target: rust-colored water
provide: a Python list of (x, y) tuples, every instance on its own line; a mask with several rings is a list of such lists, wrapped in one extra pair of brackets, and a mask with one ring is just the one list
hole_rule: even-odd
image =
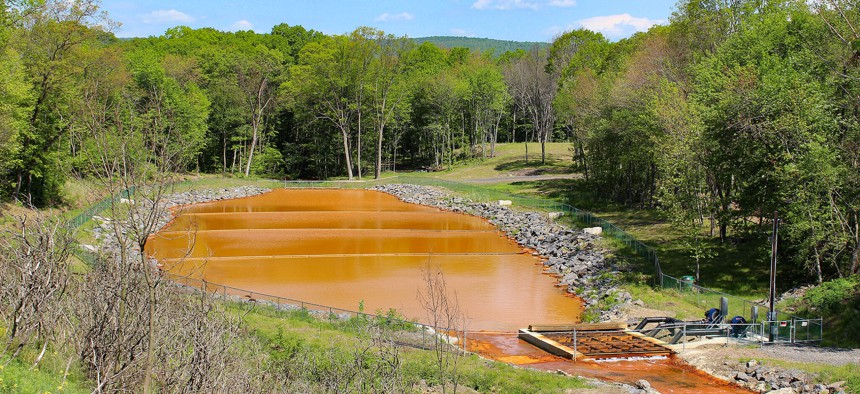
[(752, 393), (750, 391), (714, 378), (694, 368), (673, 356), (666, 358), (649, 360), (598, 362), (577, 360), (577, 362), (553, 356), (517, 338), (516, 334), (470, 333), (467, 339), (467, 346), (469, 350), (495, 360), (536, 369), (552, 371), (560, 370), (574, 375), (600, 379), (599, 380), (627, 383), (633, 383), (642, 379), (646, 380), (658, 391), (662, 393), (689, 394), (720, 393)]
[(424, 312), (416, 299), (421, 286), (421, 270), (428, 260), (444, 272), (449, 290), (456, 292), (461, 308), (467, 313), (469, 329), (512, 330), (532, 324), (568, 323), (580, 321), (581, 303), (554, 286), (556, 280), (542, 272), (541, 262), (483, 219), (403, 202), (385, 193), (362, 190), (276, 190), (256, 197), (207, 203), (184, 207), (175, 221), (147, 242), (147, 252), (158, 259), (171, 272), (203, 278), (213, 283), (355, 311), (362, 300), (367, 312), (396, 308), (408, 317), (424, 320)]

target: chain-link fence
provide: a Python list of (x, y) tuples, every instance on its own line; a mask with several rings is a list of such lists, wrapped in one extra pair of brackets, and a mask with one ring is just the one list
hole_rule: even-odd
[(88, 208), (68, 221), (68, 226), (73, 229), (77, 228), (88, 222), (90, 220), (96, 215), (109, 207), (113, 204), (124, 199), (129, 199), (134, 193), (135, 188), (131, 187), (115, 195), (109, 196)]
[(449, 345), (461, 352), (466, 353), (467, 347), (468, 333), (464, 327), (438, 327), (406, 319), (394, 312), (387, 314), (374, 314), (333, 307), (300, 300), (243, 289), (209, 282), (202, 279), (168, 273), (164, 273), (164, 278), (184, 287), (209, 293), (228, 301), (251, 303), (270, 306), (285, 311), (295, 311), (308, 314), (333, 323), (351, 321), (385, 326), (395, 330), (397, 344), (410, 347), (425, 349), (433, 349), (441, 345)]
[(768, 310), (768, 306), (764, 304), (738, 297), (722, 292), (696, 285), (690, 277), (680, 279), (665, 274), (661, 274), (659, 286), (664, 289), (672, 289), (676, 290), (673, 295), (691, 304), (694, 304), (706, 310), (710, 308), (719, 306), (721, 297), (729, 300), (729, 309), (726, 313), (728, 318), (735, 316), (740, 316), (749, 322), (757, 322), (763, 320)]
[(823, 335), (823, 319), (820, 318), (814, 319), (792, 318), (787, 320), (766, 321), (762, 322), (762, 335), (768, 338), (771, 343), (800, 343), (821, 342)]

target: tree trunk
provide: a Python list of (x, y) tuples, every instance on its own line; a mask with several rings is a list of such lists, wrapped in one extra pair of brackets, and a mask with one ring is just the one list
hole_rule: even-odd
[(713, 212), (711, 212), (709, 216), (710, 227), (709, 234), (710, 237), (713, 238), (715, 233), (715, 218)]
[(541, 141), (541, 163), (542, 165), (546, 163), (546, 154), (545, 147), (546, 139), (544, 136)]
[(227, 170), (227, 161), (226, 157), (227, 147), (227, 140), (226, 136), (223, 132), (222, 135), (222, 175), (225, 175)]
[(516, 137), (515, 139), (516, 133), (516, 111), (513, 111), (512, 118), (512, 124), (511, 139), (511, 143), (515, 143), (516, 141)]
[(361, 159), (362, 143), (361, 139), (362, 135), (361, 124), (361, 119), (360, 100), (359, 102), (358, 119), (357, 142), (357, 158), (356, 162), (357, 168), (357, 176), (359, 180), (362, 178), (361, 163)]
[(502, 115), (501, 111), (497, 116), (496, 121), (493, 130), (492, 134), (491, 149), (491, 153), (490, 157), (495, 157), (495, 146), (497, 139), (498, 131)]
[(525, 133), (525, 137), (524, 141), (525, 145), (525, 160), (526, 164), (528, 163), (529, 159), (529, 153), (528, 149), (529, 135), (528, 128)]
[(343, 145), (345, 158), (346, 166), (348, 173), (349, 180), (353, 180), (354, 178), (353, 174), (349, 148), (348, 137), (348, 130), (342, 127), (341, 130), (343, 141)]
[(258, 126), (255, 121), (255, 123), (253, 126), (253, 132), (252, 139), (248, 154), (248, 158), (245, 169), (244, 173), (245, 177), (249, 177), (250, 172), (250, 168), (252, 161), (258, 137)]
[(480, 137), (482, 151), (481, 155), (484, 160), (486, 157), (486, 142), (487, 144), (486, 136), (487, 138), (485, 131), (479, 126), (479, 122), (476, 116), (475, 125), (475, 133), (476, 139)]
[(264, 99), (268, 84), (268, 79), (264, 77), (260, 80), (255, 99), (252, 106), (253, 112), (251, 122), (252, 120), (252, 128), (253, 132), (252, 139), (248, 154), (248, 160), (245, 169), (245, 177), (248, 177), (250, 173), (250, 168), (258, 139), (260, 127), (263, 121), (264, 112), (271, 101), (271, 98), (267, 99)]
[(858, 274), (858, 267), (860, 259), (860, 221), (857, 220), (857, 216), (855, 213), (855, 240), (854, 247), (852, 252), (851, 261), (851, 274)]
[(374, 175), (375, 179), (379, 179), (381, 177), (382, 155), (383, 138), (384, 130), (384, 124), (380, 124), (378, 132), (377, 151), (376, 164), (375, 169), (375, 173)]
[(818, 247), (816, 244), (813, 248), (815, 256), (815, 270), (817, 281), (819, 285), (823, 283), (822, 269), (821, 264), (821, 260), (819, 252)]

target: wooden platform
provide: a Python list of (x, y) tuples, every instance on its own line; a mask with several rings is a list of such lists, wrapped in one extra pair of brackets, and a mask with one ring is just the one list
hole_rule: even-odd
[(519, 330), (518, 337), (549, 353), (560, 357), (577, 360), (585, 360), (597, 358), (628, 357), (647, 357), (668, 355), (674, 352), (664, 342), (635, 332), (626, 330), (627, 325), (623, 323), (600, 323), (596, 324), (558, 325), (533, 325), (526, 329)]

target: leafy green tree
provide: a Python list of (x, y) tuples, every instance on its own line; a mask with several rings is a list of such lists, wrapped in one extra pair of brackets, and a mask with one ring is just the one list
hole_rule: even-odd
[(714, 253), (703, 231), (706, 217), (710, 217), (710, 204), (707, 181), (707, 172), (704, 165), (703, 128), (695, 103), (686, 100), (679, 85), (662, 78), (656, 87), (648, 106), (659, 126), (661, 132), (655, 133), (652, 142), (656, 148), (655, 161), (662, 175), (658, 183), (657, 196), (663, 209), (676, 229), (684, 235), (684, 247), (695, 262), (696, 282), (701, 285), (700, 268), (702, 260), (713, 257)]
[[(856, 98), (860, 89), (860, 32), (860, 10), (853, 1), (843, 0), (820, 0), (811, 3), (818, 19), (824, 26), (817, 29), (807, 29), (805, 44), (823, 59), (821, 64), (832, 79), (832, 101), (841, 117), (833, 143), (837, 144), (841, 162), (852, 169), (845, 174), (844, 182), (846, 190), (840, 194), (842, 229), (848, 232), (850, 255), (845, 271), (857, 274), (860, 270), (860, 143), (860, 102)], [(809, 32), (822, 32), (816, 36)]]
[(19, 153), (21, 148), (20, 137), (28, 129), (28, 114), (32, 113), (32, 105), (33, 99), (30, 86), (27, 82), (27, 75), (20, 58), (20, 54), (8, 43), (11, 27), (11, 17), (7, 13), (6, 6), (0, 1), (0, 50), (2, 54), (0, 58), (0, 174), (2, 174), (0, 189), (4, 191), (11, 190), (15, 185), (10, 182), (10, 173), (22, 165)]
[(340, 132), (346, 169), (350, 180), (354, 179), (350, 140), (352, 123), (357, 111), (353, 101), (355, 88), (354, 80), (349, 72), (353, 65), (349, 50), (349, 39), (344, 36), (336, 36), (307, 44), (300, 53), (298, 63), (290, 68), (290, 79), (287, 83), (286, 87), (293, 98), (293, 108), (297, 111), (308, 111), (318, 118), (327, 121)]
[(378, 46), (378, 54), (375, 60), (371, 65), (372, 71), (372, 93), (374, 121), (377, 129), (376, 159), (374, 177), (380, 179), (382, 168), (383, 142), (385, 127), (399, 114), (402, 118), (404, 112), (408, 110), (407, 96), (409, 91), (404, 80), (406, 64), (404, 57), (412, 47), (412, 42), (405, 37), (399, 38), (379, 32), (374, 41)]
[(511, 95), (519, 107), (528, 115), (537, 134), (541, 147), (541, 164), (546, 162), (546, 153), (545, 144), (551, 136), (555, 123), (555, 114), (553, 104), (556, 97), (559, 73), (555, 72), (548, 68), (545, 52), (536, 47), (522, 57), (513, 61), (505, 71), (505, 79), (511, 91)]
[(156, 54), (150, 51), (140, 51), (130, 55), (130, 71), (140, 95), (137, 105), (139, 127), (145, 140), (158, 141), (153, 152), (161, 161), (183, 165), (191, 164), (202, 149), (206, 133), (210, 102), (201, 89), (191, 82), (182, 86), (173, 78), (167, 75)]
[[(500, 118), (504, 114), (510, 97), (507, 92), (507, 87), (504, 82), (504, 78), (498, 66), (483, 57), (472, 56), (469, 63), (463, 65), (461, 70), (463, 83), (460, 87), (460, 95), (464, 98), (465, 104), (464, 108), (468, 109), (471, 120), (470, 133), (471, 131), (470, 146), (472, 153), (476, 144), (482, 144), (481, 154), (483, 158), (487, 157), (486, 143), (490, 141), (491, 149), (494, 149)], [(490, 156), (494, 155), (491, 150)]]
[(246, 52), (240, 57), (235, 65), (235, 73), (237, 78), (238, 86), (242, 93), (245, 114), (251, 129), (251, 139), (244, 173), (246, 177), (250, 175), (254, 154), (257, 149), (259, 139), (266, 126), (266, 120), (276, 104), (278, 93), (280, 86), (279, 79), (281, 74), (283, 58), (281, 53), (260, 45)]
[(84, 65), (78, 55), (84, 45), (95, 43), (112, 23), (99, 9), (95, 0), (50, 0), (42, 2), (25, 3), (17, 21), (18, 28), (14, 29), (10, 38), (26, 69), (34, 98), (27, 121), (27, 127), (19, 133), (17, 154), (11, 162), (14, 186), (11, 196), (16, 199), (24, 198), (37, 205), (43, 205), (58, 202), (63, 178), (63, 174), (58, 143), (68, 135), (69, 125), (67, 117), (69, 102), (74, 98), (74, 78), (82, 73)]

